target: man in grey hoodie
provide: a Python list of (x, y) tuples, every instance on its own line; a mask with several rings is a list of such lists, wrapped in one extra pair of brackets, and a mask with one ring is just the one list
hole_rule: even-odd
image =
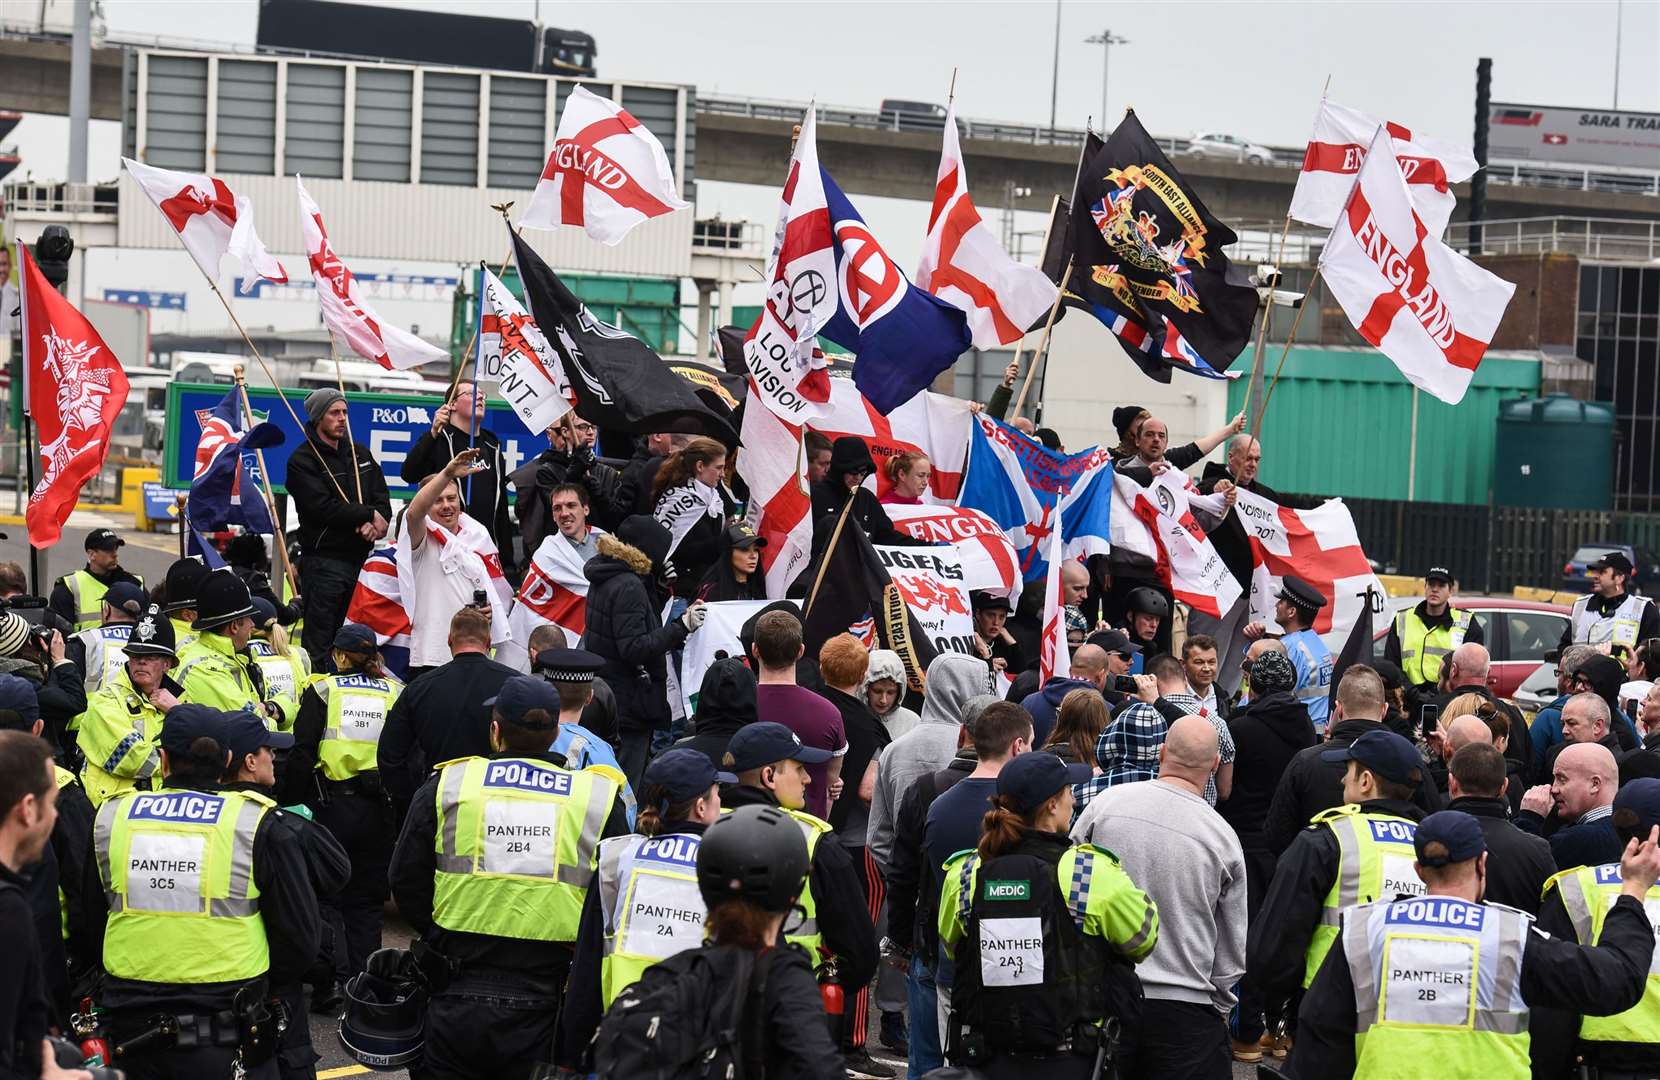
[(961, 653), (948, 652), (938, 655), (927, 669), (925, 698), (919, 725), (889, 745), (881, 754), (869, 816), (868, 851), (884, 869), (891, 860), (895, 819), (903, 794), (920, 778), (946, 767), (956, 753), (963, 706), (970, 698), (992, 691), (991, 671), (984, 660)]

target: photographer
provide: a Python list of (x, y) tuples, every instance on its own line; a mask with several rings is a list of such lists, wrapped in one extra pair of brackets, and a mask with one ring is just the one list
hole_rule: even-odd
[(64, 637), (59, 631), (31, 623), (15, 611), (0, 612), (0, 673), (19, 675), (35, 686), (48, 738), (62, 754), (74, 740), (68, 736), (70, 723), (86, 709), (87, 697), (80, 672), (67, 658)]

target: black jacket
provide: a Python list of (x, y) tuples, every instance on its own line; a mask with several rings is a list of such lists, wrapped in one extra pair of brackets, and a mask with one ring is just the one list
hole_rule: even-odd
[[(1275, 873), (1257, 916), (1250, 924), (1247, 942), (1247, 969), (1265, 993), (1291, 995), (1302, 986), (1307, 948), (1320, 921), (1323, 904), (1337, 878), (1340, 861), (1340, 847), (1333, 831), (1324, 825), (1309, 825), (1297, 834), (1293, 843), (1279, 855)], [(1362, 811), (1420, 820), (1427, 815), (1417, 805), (1396, 800), (1380, 799), (1359, 804)]]
[[(688, 600), (696, 596), (706, 577), (724, 555), (726, 544), (724, 536), (726, 526), (737, 514), (737, 505), (723, 482), (716, 490), (722, 504), (719, 517), (701, 513), (669, 555), (676, 574), (673, 583), (673, 594)], [(657, 505), (683, 491), (688, 499), (702, 499), (696, 491), (686, 491), (688, 484), (665, 490), (653, 509), (653, 516), (657, 516)]]
[(731, 737), (744, 726), (757, 720), (757, 678), (740, 658), (729, 657), (717, 661), (706, 671), (700, 687), (693, 723), (694, 734), (676, 744), (676, 748), (691, 748), (704, 753), (719, 769)]
[(848, 748), (843, 758), (842, 773), (844, 784), (842, 794), (831, 807), (828, 820), (837, 829), (843, 828), (856, 803), (860, 801), (858, 790), (864, 775), (892, 739), (887, 727), (877, 719), (863, 698), (827, 686), (817, 692), (836, 707), (841, 716)]
[(1544, 882), (1557, 872), (1548, 843), (1540, 837), (1521, 830), (1510, 821), (1506, 800), (1499, 798), (1464, 796), (1451, 800), (1447, 809), (1465, 812), (1476, 818), (1485, 836), (1488, 856), (1485, 899), (1517, 908), (1533, 914), (1538, 912)]
[[(94, 857), (93, 830), (96, 812), (78, 779), (60, 788), (57, 803), (57, 819), (52, 832), (49, 846), (57, 868), (58, 884), (68, 909), (71, 924), (83, 918), (87, 900), (83, 892), (87, 882), (88, 865)], [(67, 956), (69, 985), (80, 985), (84, 977), (101, 967), (102, 955), (81, 955), (72, 953)], [(43, 948), (43, 956), (63, 949), (61, 911), (56, 893), (46, 897), (52, 913), (51, 928), (58, 949)]]
[[(513, 544), (517, 533), (511, 524), (507, 491), (510, 479), (506, 470), (506, 461), (498, 436), (482, 427), (474, 435), (446, 423), (435, 436), (430, 430), (419, 436), (404, 461), (399, 474), (406, 483), (418, 487), (424, 478), (442, 471), (456, 455), (474, 445), (481, 451), (486, 468), (461, 479), (461, 489), (468, 494), (464, 511), (486, 527), (496, 544), (506, 576), (515, 581), (514, 568), (517, 564)], [(535, 551), (531, 548), (526, 550), (526, 558)]]
[(904, 794), (896, 817), (891, 858), (885, 874), (888, 891), (887, 937), (901, 948), (918, 951), (929, 968), (934, 966), (938, 943), (937, 914), (939, 895), (923, 847), (928, 810), (939, 796), (972, 773), (979, 763), (972, 743), (960, 749), (946, 768), (923, 776)]
[[(310, 445), (301, 445), (289, 455), (285, 483), (299, 518), (297, 533), (302, 556), (323, 557), (360, 565), (374, 546), (357, 535), (356, 528), (372, 520), (376, 510), (390, 524), (392, 516), (390, 499), (384, 475), (369, 449), (342, 437), (337, 448), (331, 448), (315, 434), (315, 425), (307, 424), (304, 434)], [(355, 501), (359, 479), (362, 487), (362, 502)]]
[(59, 1023), (47, 996), (43, 959), (25, 891), (31, 877), (0, 865), (0, 1080), (33, 1080), (40, 1075), (39, 1051), (49, 1027)]
[(1268, 694), (1243, 706), (1227, 723), (1235, 745), (1234, 780), (1230, 796), (1215, 808), (1237, 833), (1243, 850), (1268, 851), (1263, 831), (1280, 779), (1298, 752), (1316, 744), (1317, 738), (1305, 706), (1289, 691)]
[[(879, 957), (875, 930), (858, 876), (849, 853), (833, 833), (821, 834), (815, 847), (808, 878), (823, 944), (837, 958), (839, 983), (851, 992), (866, 985), (875, 973)], [(722, 805), (734, 808), (747, 805), (778, 806), (770, 791), (738, 784), (722, 787)]]
[[(79, 619), (74, 600), (65, 583), (65, 577), (59, 577), (54, 584), (48, 604), (49, 608), (72, 625), (76, 624)], [(118, 566), (108, 573), (102, 574), (92, 571), (89, 566), (84, 566), (79, 569), (84, 571), (108, 587), (118, 582), (128, 582), (143, 589), (144, 585), (142, 579), (123, 568)]]
[(622, 470), (615, 500), (615, 510), (619, 523), (621, 519), (634, 514), (651, 515), (655, 502), (653, 493), (656, 476), (666, 458), (651, 452), (647, 447), (645, 438), (641, 438), (638, 447)]
[(44, 672), (39, 664), (22, 657), (0, 657), (0, 673), (16, 675), (31, 683), (35, 688), (45, 735), (64, 756), (78, 760), (79, 753), (74, 734), (68, 731), (68, 724), (87, 709), (87, 701), (83, 672), (67, 656), (67, 644), (65, 660), (52, 666)]
[[(897, 529), (874, 493), (861, 486), (854, 492), (851, 516), (860, 526), (873, 544), (904, 546), (930, 546), (930, 542), (921, 540)], [(835, 527), (837, 519), (848, 500), (848, 490), (832, 475), (814, 485), (811, 490), (811, 510), (814, 530), (812, 550), (815, 556), (824, 550)]]
[[(1278, 853), (1285, 851), (1308, 824), (1314, 814), (1343, 804), (1342, 781), (1347, 764), (1324, 762), (1320, 756), (1323, 751), (1347, 747), (1367, 731), (1383, 729), (1380, 722), (1362, 719), (1340, 721), (1329, 729), (1326, 741), (1297, 752), (1283, 773), (1270, 805), (1263, 829), (1263, 839), (1268, 851)], [(1419, 809), (1419, 817), (1439, 808), (1439, 801), (1425, 778), (1414, 793), (1413, 802)], [(1242, 771), (1236, 767), (1236, 784)]]
[(512, 473), (509, 478), (515, 490), (514, 510), (523, 536), (526, 560), (533, 556), (543, 540), (557, 530), (551, 518), (550, 497), (553, 489), (567, 483), (581, 485), (589, 495), (589, 521), (607, 530), (613, 530), (621, 519), (616, 510), (617, 496), (622, 477), (614, 468), (596, 458), (591, 449), (585, 447), (576, 453), (551, 447)]
[[(1585, 949), (1575, 944), (1571, 929), (1565, 938), (1540, 932), (1544, 927), (1529, 928), (1520, 971), (1521, 997), (1532, 1011), (1530, 1027), (1536, 1029), (1543, 1015), (1558, 1009), (1602, 1015), (1619, 1013), (1634, 1006), (1641, 997), (1655, 940), (1639, 903), (1623, 896), (1609, 913), (1599, 945)], [(1285, 1073), (1300, 1080), (1352, 1077), (1355, 1065), (1356, 1001), (1343, 937), (1340, 933), (1314, 980), (1302, 998), (1294, 1046)], [(1567, 1070), (1541, 1072), (1541, 1047), (1537, 1037), (1531, 1049), (1535, 1077), (1571, 1075)], [(1434, 1075), (1433, 1065), (1425, 1063), (1424, 1075)]]
[[(1226, 514), (1218, 527), (1207, 532), (1219, 556), (1237, 581), (1248, 591), (1252, 581), (1253, 561), (1249, 537), (1237, 506)], [(1282, 494), (1257, 480), (1239, 487), (1281, 506), (1296, 509), (1311, 509), (1322, 504), (1322, 499)], [(1206, 464), (1197, 485), (1202, 494), (1213, 494), (1218, 481), (1225, 480), (1238, 484), (1225, 464), (1213, 461)], [(1172, 458), (1177, 450), (1172, 450), (1166, 456)]]
[[(441, 929), (433, 921), (436, 864), (437, 774), (425, 782), (412, 802), (390, 861), (389, 880), (392, 895), (401, 914), (424, 940), (467, 971), (483, 968), (515, 975), (553, 994), (564, 982), (572, 957), (572, 943), (540, 941)], [(601, 834), (601, 839), (628, 832), (625, 808), (619, 796), (614, 802)], [(567, 768), (567, 759), (551, 751), (537, 758), (560, 768)], [(489, 757), (522, 757), (517, 754), (489, 753)]]
[(482, 703), (494, 697), (506, 680), (521, 673), (478, 653), (461, 653), (446, 664), (422, 674), (406, 686), (388, 714), (377, 748), (377, 765), (387, 793), (400, 805), (407, 803), (435, 766), (456, 758), (490, 754), (489, 736), (491, 709)]
[[(1619, 862), (1625, 846), (1619, 839), (1610, 815), (1591, 822), (1565, 825), (1548, 834), (1548, 842), (1557, 870), (1565, 870), (1580, 866), (1592, 866)], [(1546, 820), (1531, 810), (1522, 809), (1516, 817), (1516, 827), (1536, 836), (1545, 836)]]
[(651, 557), (609, 534), (598, 538), (598, 554), (585, 565), (584, 573), (590, 583), (582, 647), (605, 659), (598, 673), (608, 682), (616, 699), (619, 732), (648, 731), (667, 726), (671, 716), (667, 700), (667, 653), (683, 644), (688, 633), (683, 622), (675, 620), (665, 627), (661, 622), (662, 599), (653, 581)]
[[(1537, 1008), (1530, 1020), (1531, 1054), (1536, 1078), (1572, 1076), (1576, 1046), (1584, 1050), (1594, 1047), (1592, 1060), (1603, 1068), (1649, 1076), (1660, 1074), (1660, 1047), (1655, 1044), (1602, 1041), (1583, 1045), (1578, 1039), (1580, 1015), (1577, 1011), (1555, 1008)], [(1566, 909), (1559, 889), (1553, 889), (1538, 906), (1538, 929), (1562, 942), (1575, 943), (1577, 935)], [(1609, 939), (1606, 924), (1601, 940)]]

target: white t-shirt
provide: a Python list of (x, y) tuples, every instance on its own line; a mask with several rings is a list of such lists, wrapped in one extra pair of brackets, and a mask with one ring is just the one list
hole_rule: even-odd
[(449, 623), (458, 610), (473, 600), (474, 583), (465, 574), (446, 572), (440, 558), (441, 546), (428, 535), (412, 552), (416, 587), (414, 594), (404, 600), (411, 616), (410, 665), (416, 667), (438, 666), (449, 662), (452, 657), (448, 641)]

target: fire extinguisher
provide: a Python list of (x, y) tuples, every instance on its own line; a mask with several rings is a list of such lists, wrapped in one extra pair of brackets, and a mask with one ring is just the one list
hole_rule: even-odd
[(101, 1011), (95, 1007), (90, 996), (81, 999), (81, 1010), (71, 1015), (71, 1029), (79, 1042), (83, 1063), (91, 1065), (110, 1065), (113, 1061), (113, 1053), (102, 1019)]
[(845, 1007), (845, 996), (843, 988), (839, 983), (836, 962), (833, 957), (826, 961), (819, 974), (821, 995), (832, 1043), (839, 1048), (842, 1044)]

